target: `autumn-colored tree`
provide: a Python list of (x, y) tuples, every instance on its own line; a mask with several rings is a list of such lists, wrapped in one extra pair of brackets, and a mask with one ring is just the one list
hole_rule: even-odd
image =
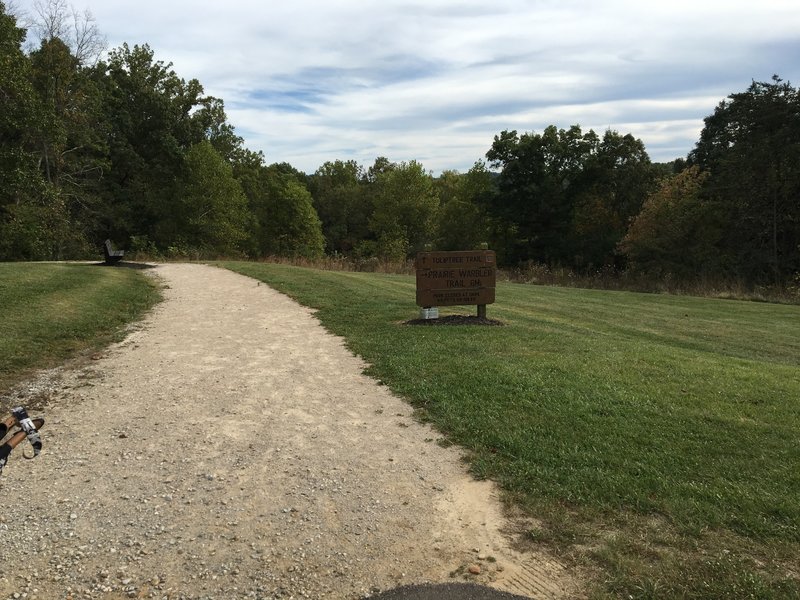
[(696, 165), (663, 181), (659, 189), (648, 198), (619, 245), (619, 250), (628, 257), (630, 268), (635, 272), (657, 278), (671, 275), (684, 280), (694, 279), (707, 274), (719, 275), (722, 265), (718, 245), (724, 233), (724, 223), (713, 204), (703, 197), (703, 187), (709, 176), (709, 172), (703, 172)]

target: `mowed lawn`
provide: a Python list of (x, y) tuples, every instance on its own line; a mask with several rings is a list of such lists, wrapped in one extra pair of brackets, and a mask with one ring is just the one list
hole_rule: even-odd
[[(421, 418), (433, 421), (447, 440), (468, 449), (474, 474), (499, 481), (512, 502), (543, 522), (527, 534), (530, 541), (549, 545), (566, 557), (600, 570), (594, 596), (655, 597), (800, 597), (800, 306), (644, 294), (501, 284), (488, 316), (504, 321), (505, 327), (422, 327), (403, 324), (419, 315), (414, 303), (414, 278), (403, 276), (333, 272), (259, 263), (223, 263), (226, 267), (264, 281), (311, 307), (329, 330), (346, 338), (348, 346), (372, 365), (368, 372), (414, 403)], [(475, 307), (459, 307), (441, 314), (473, 312)]]
[(141, 317), (160, 297), (157, 287), (139, 272), (122, 267), (106, 268), (95, 265), (52, 263), (0, 263), (0, 394), (34, 370), (56, 365), (82, 351), (99, 347), (119, 338), (126, 324)]

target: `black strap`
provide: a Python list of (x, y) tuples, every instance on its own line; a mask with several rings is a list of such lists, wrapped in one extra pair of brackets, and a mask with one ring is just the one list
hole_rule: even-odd
[(4, 443), (0, 448), (0, 475), (2, 472), (2, 468), (6, 465), (7, 461), (12, 449), (9, 443)]

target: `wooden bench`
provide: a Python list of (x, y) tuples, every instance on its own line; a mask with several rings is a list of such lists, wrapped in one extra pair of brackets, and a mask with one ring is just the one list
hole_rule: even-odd
[(110, 265), (121, 261), (124, 255), (124, 251), (120, 250), (114, 250), (109, 239), (106, 239), (103, 247), (105, 259), (105, 263)]

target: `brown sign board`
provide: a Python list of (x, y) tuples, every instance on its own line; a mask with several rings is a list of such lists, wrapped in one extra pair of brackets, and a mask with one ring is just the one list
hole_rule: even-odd
[(490, 250), (442, 252), (419, 252), (416, 261), (416, 304), (423, 307), (463, 305), (483, 305), (495, 302), (496, 261), (495, 252)]
[(416, 305), (423, 307), (432, 307), (466, 305), (483, 305), (490, 304), (495, 302), (495, 288), (481, 288), (479, 289), (437, 290), (422, 290), (418, 289), (416, 295)]

